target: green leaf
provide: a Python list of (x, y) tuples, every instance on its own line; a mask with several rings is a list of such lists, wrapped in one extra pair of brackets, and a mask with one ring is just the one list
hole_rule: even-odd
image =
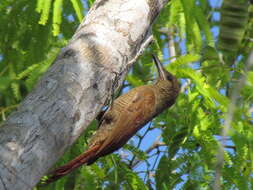
[(141, 179), (133, 172), (128, 171), (126, 174), (126, 176), (125, 176), (128, 182), (130, 187), (132, 188), (130, 189), (137, 190), (148, 190), (148, 189)]
[(172, 178), (171, 171), (170, 163), (168, 158), (164, 155), (165, 156), (162, 156), (158, 165), (155, 176), (156, 182), (156, 188), (159, 189), (163, 189), (164, 186), (169, 189), (173, 189), (171, 187), (170, 179)]
[(81, 23), (81, 22), (83, 18), (83, 13), (82, 15), (83, 11), (83, 7), (81, 2), (79, 1), (81, 0), (71, 0), (73, 6), (78, 18), (79, 22)]
[(12, 81), (12, 79), (8, 77), (0, 77), (0, 91), (3, 91), (7, 89)]
[(249, 71), (247, 74), (248, 78), (248, 80), (252, 86), (253, 84), (253, 71)]
[(227, 57), (229, 61), (228, 64), (233, 64), (234, 56), (232, 56), (234, 52), (238, 51), (239, 48), (245, 32), (249, 14), (248, 7), (249, 6), (248, 1), (242, 0), (243, 1), (233, 0), (225, 0), (227, 1), (223, 1), (221, 12), (221, 18), (220, 25), (221, 25), (220, 29), (218, 45), (219, 50), (222, 50)]
[(127, 81), (132, 85), (135, 87), (143, 85), (143, 83), (140, 79), (133, 75), (128, 75), (127, 77)]
[(37, 0), (36, 12), (37, 11), (39, 13), (41, 13), (43, 9), (44, 3), (46, 1), (42, 0)]
[(19, 80), (24, 78), (31, 74), (31, 72), (32, 72), (40, 66), (39, 64), (34, 64), (30, 66), (19, 74), (17, 75), (16, 79)]
[(49, 17), (49, 16), (51, 5), (52, 0), (44, 0), (43, 7), (43, 8), (42, 10), (40, 6), (39, 9), (40, 7), (39, 11), (41, 12), (41, 17), (39, 23), (39, 24), (44, 25), (46, 24)]
[(53, 16), (53, 35), (56, 36), (60, 33), (60, 26), (62, 22), (62, 18), (63, 0), (56, 0), (54, 1)]
[(11, 82), (11, 88), (16, 99), (19, 100), (20, 100), (21, 97), (20, 92), (20, 87), (18, 83), (17, 82), (13, 82), (12, 84)]

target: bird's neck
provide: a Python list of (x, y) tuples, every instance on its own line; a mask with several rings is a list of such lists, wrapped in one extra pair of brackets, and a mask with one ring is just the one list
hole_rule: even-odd
[(174, 102), (178, 94), (179, 88), (179, 86), (177, 82), (176, 84), (169, 81), (161, 80), (160, 81), (156, 81), (158, 82), (154, 85), (156, 89), (156, 96), (157, 108), (160, 110), (162, 110), (171, 106)]

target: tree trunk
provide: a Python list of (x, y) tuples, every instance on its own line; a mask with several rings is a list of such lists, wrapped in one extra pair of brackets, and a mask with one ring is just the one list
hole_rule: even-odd
[(50, 68), (44, 75), (33, 90), (24, 100), (16, 112), (10, 115), (6, 121), (0, 127), (0, 189), (17, 190), (30, 189), (36, 185), (40, 179), (52, 166), (72, 143), (77, 139), (90, 123), (94, 119), (114, 90), (120, 86), (129, 68), (136, 60), (144, 48), (148, 45), (152, 38), (151, 33), (151, 25), (163, 6), (167, 3), (167, 0), (97, 0), (87, 15), (66, 47), (62, 49), (59, 55)]

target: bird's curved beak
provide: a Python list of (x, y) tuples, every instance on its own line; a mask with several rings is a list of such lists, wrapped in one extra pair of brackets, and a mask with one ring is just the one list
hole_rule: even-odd
[(154, 61), (158, 71), (159, 79), (163, 80), (167, 80), (166, 70), (165, 69), (162, 65), (162, 64), (156, 55), (152, 54), (152, 57)]

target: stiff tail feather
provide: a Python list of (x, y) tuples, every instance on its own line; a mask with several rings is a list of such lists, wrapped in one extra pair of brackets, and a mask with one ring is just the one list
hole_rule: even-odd
[(46, 185), (55, 181), (64, 176), (68, 174), (82, 165), (90, 162), (90, 158), (92, 160), (94, 159), (94, 155), (99, 148), (99, 145), (97, 145), (92, 147), (82, 154), (77, 157), (66, 164), (56, 169), (49, 173), (48, 178), (41, 183), (44, 185)]

